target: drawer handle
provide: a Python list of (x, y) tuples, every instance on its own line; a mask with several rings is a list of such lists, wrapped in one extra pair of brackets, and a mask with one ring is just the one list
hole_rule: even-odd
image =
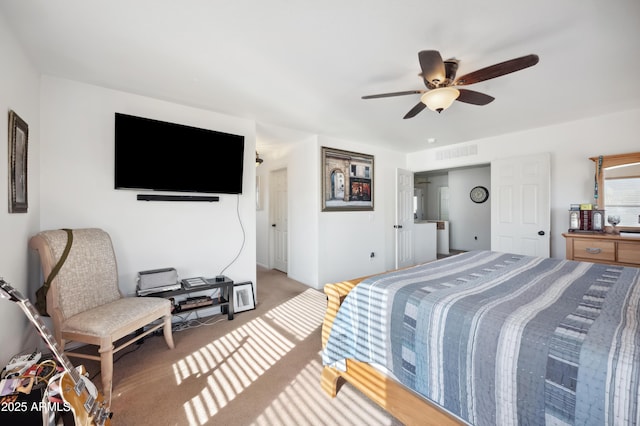
[(585, 249), (588, 253), (593, 254), (597, 254), (601, 253), (602, 250), (599, 248), (587, 248)]

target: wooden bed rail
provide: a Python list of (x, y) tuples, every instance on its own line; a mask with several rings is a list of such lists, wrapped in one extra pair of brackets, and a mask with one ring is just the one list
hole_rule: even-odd
[(325, 285), (324, 292), (327, 298), (327, 309), (323, 323), (322, 334), (322, 348), (325, 347), (335, 318), (339, 308), (347, 294), (360, 282), (367, 277), (363, 277), (354, 280)]
[[(324, 366), (321, 376), (321, 388), (332, 398), (337, 395), (342, 380), (349, 383), (389, 413), (406, 425), (447, 426), (459, 426), (464, 424), (457, 418), (385, 375), (368, 364), (349, 359), (346, 364), (348, 369), (344, 372), (331, 367)], [(327, 300), (327, 309), (323, 323), (322, 334), (322, 347), (325, 347), (332, 327), (339, 308), (346, 296), (356, 285), (367, 277), (325, 285), (324, 290)]]

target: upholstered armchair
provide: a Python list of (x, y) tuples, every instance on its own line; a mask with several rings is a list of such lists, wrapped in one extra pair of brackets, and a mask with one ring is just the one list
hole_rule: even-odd
[[(101, 229), (75, 229), (70, 250), (66, 259), (52, 281), (47, 296), (47, 312), (52, 318), (55, 338), (60, 348), (68, 356), (99, 360), (101, 364), (102, 391), (106, 399), (110, 398), (112, 386), (113, 354), (134, 342), (163, 327), (164, 338), (169, 349), (174, 347), (171, 324), (171, 308), (169, 300), (152, 297), (124, 297), (119, 290), (116, 258), (109, 235)], [(42, 231), (30, 239), (29, 247), (39, 253), (44, 278), (48, 277), (63, 253), (67, 242), (67, 233), (63, 230)], [(98, 346), (98, 355), (67, 351), (64, 346), (72, 341)]]

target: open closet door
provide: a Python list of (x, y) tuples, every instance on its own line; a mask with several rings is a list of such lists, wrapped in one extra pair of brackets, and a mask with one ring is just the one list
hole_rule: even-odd
[(396, 251), (395, 268), (401, 268), (414, 265), (414, 249), (413, 234), (414, 214), (413, 207), (414, 185), (414, 173), (408, 170), (397, 169), (396, 221), (394, 226), (395, 230), (395, 245)]
[(550, 257), (550, 157), (549, 153), (528, 156), (495, 160), (491, 162), (491, 249), (497, 251), (544, 257)]

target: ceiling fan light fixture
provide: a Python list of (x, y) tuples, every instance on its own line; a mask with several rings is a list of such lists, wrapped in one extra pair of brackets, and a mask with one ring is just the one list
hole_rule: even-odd
[(424, 93), (421, 97), (421, 102), (425, 104), (430, 110), (440, 113), (444, 110), (451, 106), (451, 105), (460, 95), (460, 91), (452, 87), (443, 87), (430, 90)]

